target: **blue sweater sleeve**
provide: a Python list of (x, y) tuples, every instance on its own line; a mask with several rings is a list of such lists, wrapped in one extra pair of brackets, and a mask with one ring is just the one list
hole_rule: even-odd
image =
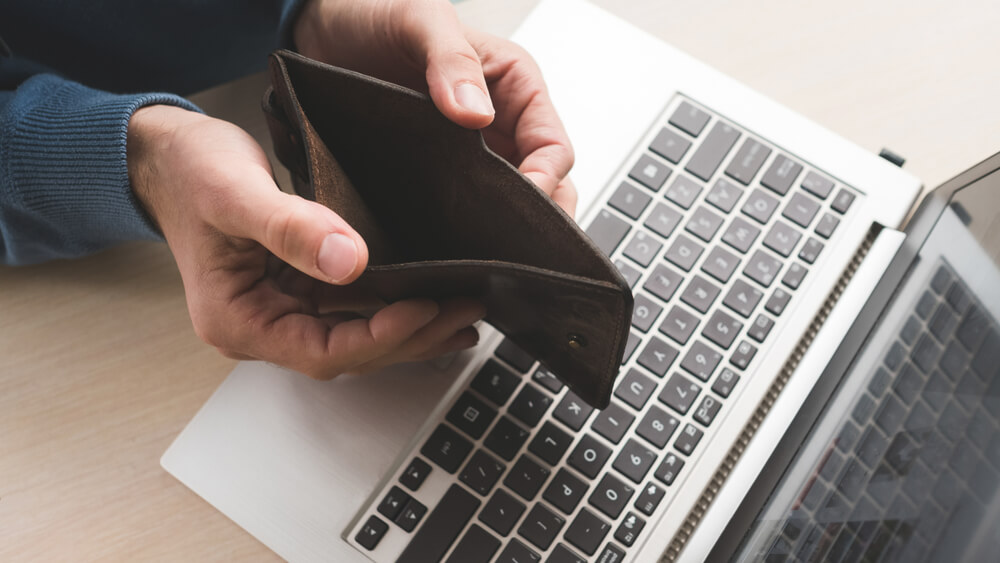
[(175, 95), (155, 93), (122, 95), (95, 90), (50, 74), (31, 77), (14, 91), (0, 94), (0, 258), (7, 264), (28, 264), (50, 259), (81, 256), (127, 240), (159, 238), (132, 193), (126, 165), (126, 137), (130, 116), (140, 107), (152, 104), (168, 104), (196, 110), (192, 104)]
[(155, 91), (188, 94), (263, 68), (267, 52), (278, 46), (291, 46), (291, 29), (303, 0), (181, 0), (166, 3), (105, 0), (54, 5), (49, 0), (13, 0), (0, 11), (0, 33), (14, 55), (12, 59), (0, 59), (0, 263), (23, 264), (87, 255), (122, 241), (161, 238), (135, 199), (128, 179), (126, 145), (128, 121), (137, 108), (153, 104), (169, 104), (197, 111), (194, 106), (178, 95)]

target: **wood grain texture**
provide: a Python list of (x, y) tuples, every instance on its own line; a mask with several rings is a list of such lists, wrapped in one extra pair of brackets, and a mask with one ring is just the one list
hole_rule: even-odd
[[(179, 276), (166, 246), (139, 242), (84, 259), (22, 268), (0, 267), (0, 560), (274, 560), (275, 555), (160, 469), (158, 459), (170, 442), (235, 365), (195, 338), (188, 319)], [(995, 98), (1000, 78), (994, 59), (1000, 51), (1000, 5), (989, 2), (865, 2), (854, 0), (834, 3), (729, 1), (677, 2), (639, 1), (597, 3), (873, 152), (885, 145), (908, 158), (907, 167), (932, 187), (1000, 149), (1000, 107)], [(261, 81), (258, 77), (197, 97), (204, 108), (246, 125), (255, 135), (265, 131), (257, 112)], [(511, 33), (533, 3), (522, 0), (470, 0), (457, 6), (467, 24), (504, 35)]]

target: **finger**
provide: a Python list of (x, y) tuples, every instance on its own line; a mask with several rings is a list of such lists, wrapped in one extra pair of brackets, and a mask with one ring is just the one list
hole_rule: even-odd
[(409, 49), (414, 60), (423, 62), (426, 68), (425, 76), (431, 98), (442, 113), (454, 122), (467, 128), (480, 129), (492, 122), (495, 112), (478, 54), (468, 41), (454, 9), (449, 3), (436, 1), (419, 3), (399, 3), (403, 13), (399, 19), (401, 41)]
[(567, 177), (557, 185), (556, 189), (552, 192), (551, 196), (554, 202), (562, 208), (570, 217), (574, 217), (578, 199), (578, 195), (575, 186), (571, 180)]
[(486, 314), (486, 307), (479, 302), (469, 299), (453, 299), (440, 303), (440, 311), (437, 317), (427, 325), (423, 327), (391, 354), (386, 357), (391, 361), (408, 361), (425, 353), (430, 349), (442, 343), (458, 331), (484, 318)]
[(451, 353), (473, 347), (478, 344), (479, 338), (479, 333), (475, 326), (468, 326), (456, 332), (443, 342), (414, 358), (418, 361), (424, 361), (436, 358)]
[(226, 234), (257, 241), (279, 258), (312, 277), (334, 284), (344, 284), (354, 280), (364, 270), (368, 259), (367, 248), (361, 236), (333, 211), (320, 204), (279, 191), (268, 175), (249, 173), (236, 197), (217, 211), (214, 220), (216, 226)]

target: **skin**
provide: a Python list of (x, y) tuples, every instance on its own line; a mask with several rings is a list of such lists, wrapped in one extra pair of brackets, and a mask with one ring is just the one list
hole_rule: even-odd
[[(466, 298), (439, 302), (417, 299), (382, 304), (348, 285), (365, 269), (368, 257), (365, 241), (331, 209), (277, 189), (265, 152), (249, 135), (233, 124), (171, 106), (142, 107), (131, 117), (128, 134), (128, 166), (133, 192), (164, 235), (180, 270), (193, 327), (201, 338), (230, 358), (270, 361), (323, 380), (345, 373), (363, 373), (394, 363), (427, 359), (475, 345), (479, 337), (473, 324), (485, 316), (485, 307)], [(573, 164), (573, 151), (535, 63), (525, 51), (511, 42), (462, 27), (451, 4), (443, 0), (312, 0), (304, 6), (294, 29), (294, 41), (303, 55), (426, 91), (443, 114), (463, 127), (482, 129), (488, 143), (572, 215), (576, 204), (576, 192), (566, 175)]]

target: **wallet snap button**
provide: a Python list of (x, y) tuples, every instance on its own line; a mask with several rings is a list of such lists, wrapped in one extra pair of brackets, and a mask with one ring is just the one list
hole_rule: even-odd
[(572, 333), (567, 335), (568, 344), (570, 348), (574, 349), (578, 349), (586, 347), (586, 340), (582, 336)]

